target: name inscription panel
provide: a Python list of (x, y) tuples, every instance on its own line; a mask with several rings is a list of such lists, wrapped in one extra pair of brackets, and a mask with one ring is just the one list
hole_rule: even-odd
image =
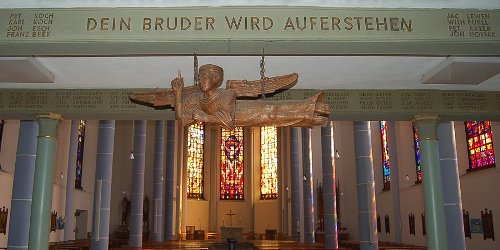
[[(451, 91), (429, 90), (356, 90), (341, 89), (337, 90), (324, 90), (323, 100), (331, 105), (331, 118), (335, 120), (389, 120), (393, 119), (408, 120), (418, 114), (439, 114), (445, 119), (456, 119), (460, 120), (473, 119), (479, 119), (500, 120), (500, 92)], [(133, 103), (129, 100), (128, 96), (131, 91), (151, 91), (147, 89), (120, 89), (104, 90), (96, 89), (74, 90), (33, 90), (3, 89), (0, 95), (0, 118), (31, 119), (37, 114), (47, 112), (53, 112), (60, 113), (67, 118), (110, 119), (174, 119), (174, 112), (168, 108), (159, 110), (149, 107)], [(267, 100), (302, 100), (317, 94), (317, 90), (297, 90), (291, 89), (267, 98)]]

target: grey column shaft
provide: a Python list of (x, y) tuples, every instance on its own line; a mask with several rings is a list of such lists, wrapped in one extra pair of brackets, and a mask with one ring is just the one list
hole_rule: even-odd
[(323, 174), (322, 178), (324, 213), (325, 242), (325, 248), (334, 249), (338, 248), (337, 216), (336, 211), (336, 185), (335, 187), (336, 180), (336, 176), (334, 152), (333, 127), (333, 122), (330, 121), (326, 126), (321, 128), (322, 159), (322, 170)]
[(143, 212), (144, 190), (145, 153), (146, 139), (146, 120), (136, 120), (134, 123), (134, 135), (133, 150), (134, 156), (132, 174), (131, 210), (131, 214), (130, 221), (131, 225), (129, 239), (129, 247), (142, 247), (143, 227)]
[(163, 153), (164, 149), (164, 126), (165, 122), (162, 120), (157, 120), (155, 123), (155, 138), (154, 161), (153, 188), (153, 228), (151, 240), (154, 241), (163, 241), (162, 228), (162, 223), (163, 219), (162, 216), (163, 208), (162, 210), (163, 201), (162, 182), (164, 157)]
[(99, 120), (97, 152), (96, 153), (96, 166), (95, 181), (94, 194), (92, 236), (92, 250), (107, 250), (109, 243), (109, 233), (110, 211), (111, 190), (112, 172), (115, 128), (115, 121), (111, 120)]
[(30, 217), (34, 178), (37, 143), (38, 125), (36, 121), (21, 121), (20, 125), (15, 167), (10, 214), (9, 227), (8, 250), (21, 249), (28, 249)]
[(448, 249), (453, 250), (457, 250), (466, 249), (465, 240), (461, 198), (460, 191), (460, 182), (458, 168), (455, 137), (453, 122), (444, 122), (439, 124), (437, 130), (439, 145), (441, 176), (443, 187), (443, 198), (447, 231)]
[(314, 243), (315, 241), (314, 237), (315, 225), (314, 196), (313, 180), (312, 169), (311, 134), (311, 128), (302, 128), (302, 146), (303, 168), (303, 173), (305, 178), (303, 186), (304, 214), (304, 242), (309, 243)]
[(299, 162), (300, 149), (299, 138), (299, 128), (291, 128), (290, 141), (290, 154), (291, 182), (291, 227), (292, 239), (296, 241), (300, 241), (300, 183), (301, 179), (299, 175), (300, 175)]
[(354, 135), (356, 167), (358, 203), (359, 215), (359, 229), (360, 245), (362, 250), (374, 249), (378, 249), (378, 236), (376, 226), (376, 207), (374, 182), (373, 161), (371, 151), (372, 146), (371, 141), (370, 122), (364, 121), (354, 121)]
[(164, 235), (164, 240), (173, 240), (173, 217), (174, 205), (173, 201), (174, 185), (173, 186), (174, 180), (175, 154), (175, 120), (170, 120), (166, 122), (167, 124), (167, 132), (166, 155), (166, 160), (165, 183), (165, 212)]
[(394, 121), (388, 121), (388, 136), (390, 167), (390, 183), (392, 199), (393, 216), (389, 217), (392, 219), (394, 227), (391, 231), (394, 236), (394, 241), (398, 243), (402, 243), (401, 213), (400, 199), (399, 178), (399, 169), (397, 151), (397, 146), (396, 134), (395, 129), (396, 125)]
[(78, 147), (78, 128), (79, 120), (71, 120), (71, 129), (69, 147), (68, 161), (67, 172), (66, 199), (65, 208), (65, 217), (64, 240), (66, 241), (75, 239), (75, 233), (73, 230), (75, 229), (74, 218), (74, 208), (73, 201), (75, 185), (76, 171), (77, 145)]

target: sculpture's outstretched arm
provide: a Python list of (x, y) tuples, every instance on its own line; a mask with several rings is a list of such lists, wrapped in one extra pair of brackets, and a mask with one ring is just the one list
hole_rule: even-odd
[(156, 88), (152, 91), (148, 92), (131, 92), (129, 95), (130, 100), (135, 103), (155, 107), (155, 108), (167, 106), (173, 106), (175, 103), (175, 95), (171, 89), (162, 89)]
[(261, 80), (246, 81), (248, 80), (228, 80), (226, 83), (226, 89), (234, 89), (238, 97), (257, 97), (263, 94), (263, 92), (266, 94), (273, 93), (281, 89), (287, 89), (293, 87), (297, 83), (298, 79), (298, 73), (294, 73), (275, 77), (266, 78), (263, 79), (263, 83)]
[[(157, 108), (164, 108), (170, 106), (172, 107), (177, 105), (176, 102), (176, 95), (174, 89), (164, 89), (156, 88), (152, 91), (148, 92), (130, 92), (129, 97), (132, 102)], [(199, 87), (195, 86), (182, 87), (182, 93), (187, 95), (192, 93), (199, 92)]]

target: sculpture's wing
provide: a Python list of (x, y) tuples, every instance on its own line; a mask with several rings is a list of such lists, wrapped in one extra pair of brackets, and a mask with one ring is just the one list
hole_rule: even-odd
[(248, 80), (228, 80), (226, 83), (226, 89), (234, 89), (238, 97), (256, 97), (263, 94), (263, 92), (266, 94), (273, 93), (280, 89), (287, 89), (293, 87), (297, 83), (298, 77), (298, 73), (293, 73), (291, 74), (266, 78), (265, 77), (262, 83), (261, 80), (246, 81)]
[[(148, 92), (130, 92), (129, 97), (132, 102), (153, 107), (158, 108), (169, 106), (175, 106), (175, 95), (173, 89), (162, 89), (156, 88), (152, 91)], [(196, 86), (183, 87), (183, 94), (190, 94), (195, 92), (199, 92), (199, 88)]]

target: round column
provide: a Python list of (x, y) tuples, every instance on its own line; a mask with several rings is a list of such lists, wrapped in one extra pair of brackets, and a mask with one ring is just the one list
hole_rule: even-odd
[(129, 239), (129, 243), (130, 247), (142, 247), (143, 227), (143, 211), (144, 189), (145, 156), (146, 138), (146, 120), (136, 120), (134, 123), (134, 138), (133, 149), (134, 156), (132, 174), (131, 210), (131, 214), (130, 221), (131, 225)]
[(21, 121), (20, 125), (14, 176), (10, 214), (9, 227), (8, 249), (28, 249), (31, 206), (32, 201), (33, 185), (35, 170), (35, 166), (37, 143), (38, 125), (36, 121)]
[(163, 212), (162, 205), (163, 202), (162, 195), (163, 197), (162, 186), (163, 169), (164, 157), (163, 153), (164, 149), (164, 126), (165, 122), (162, 120), (156, 120), (155, 123), (155, 134), (154, 157), (154, 163), (153, 186), (153, 199), (154, 203), (153, 210), (153, 231), (151, 237), (153, 241), (163, 241), (162, 228), (162, 220), (163, 222), (162, 213)]
[(439, 142), (440, 165), (441, 171), (443, 194), (444, 209), (446, 224), (448, 247), (448, 249), (458, 250), (462, 250), (466, 249), (463, 219), (462, 208), (462, 204), (460, 192), (460, 183), (456, 151), (455, 132), (453, 122), (444, 122), (439, 124), (437, 131)]
[(291, 223), (292, 239), (295, 241), (300, 241), (300, 183), (301, 179), (299, 175), (300, 175), (299, 162), (300, 151), (299, 136), (299, 128), (291, 128), (290, 141), (290, 149), (291, 181)]
[(99, 120), (97, 152), (96, 153), (96, 167), (94, 193), (93, 217), (92, 236), (92, 250), (104, 250), (108, 249), (109, 241), (109, 232), (110, 210), (112, 171), (113, 159), (115, 124), (115, 120)]
[(332, 249), (337, 249), (338, 247), (337, 214), (336, 216), (336, 191), (335, 182), (336, 184), (335, 166), (333, 130), (333, 123), (331, 120), (326, 126), (321, 128), (322, 158), (322, 170), (323, 174), (322, 178), (323, 188), (324, 220), (325, 236), (325, 248)]
[(372, 149), (370, 127), (370, 122), (366, 121), (354, 121), (354, 135), (355, 153), (356, 171), (359, 217), (359, 229), (360, 245), (362, 250), (374, 250), (378, 249), (378, 238), (376, 216), (376, 204), (373, 166), (373, 162), (371, 150)]
[(314, 195), (312, 167), (311, 130), (310, 128), (302, 128), (302, 146), (303, 168), (303, 173), (304, 175), (303, 182), (304, 218), (304, 242), (309, 243), (314, 243), (315, 241), (314, 235), (315, 227)]
[(48, 249), (49, 245), (50, 222), (52, 203), (53, 173), (54, 169), (56, 152), (58, 127), (62, 118), (60, 114), (51, 113), (39, 115), (37, 119), (39, 126), (39, 131), (37, 139), (37, 147), (35, 165), (35, 175), (33, 189), (33, 196), (31, 209), (29, 241), (29, 249), (38, 250)]
[(416, 126), (420, 141), (421, 163), (424, 190), (425, 212), (425, 218), (428, 247), (429, 250), (447, 249), (447, 238), (445, 214), (443, 200), (443, 193), (441, 175), (437, 132), (438, 116), (432, 115), (419, 115), (414, 118), (413, 122)]

